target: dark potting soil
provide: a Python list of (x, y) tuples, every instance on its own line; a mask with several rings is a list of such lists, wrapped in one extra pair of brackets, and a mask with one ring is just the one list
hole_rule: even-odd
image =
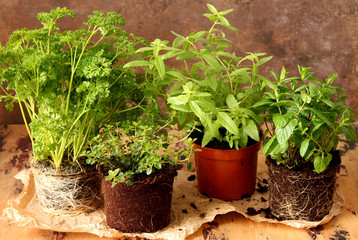
[(190, 181), (194, 181), (196, 178), (196, 176), (194, 175), (190, 175), (192, 176), (189, 176), (187, 180)]
[[(221, 142), (215, 138), (213, 140), (208, 143), (205, 147), (208, 148), (224, 150), (229, 150), (234, 149), (236, 148), (231, 148), (228, 142), (224, 141)], [(203, 137), (203, 132), (201, 131), (195, 130), (190, 134), (190, 138), (195, 139), (195, 143), (201, 146)], [(258, 142), (252, 139), (253, 138), (248, 137), (248, 141), (247, 146), (248, 147)], [(222, 128), (218, 130), (222, 136), (225, 136), (226, 129)]]
[(245, 211), (247, 211), (246, 214), (250, 216), (255, 216), (253, 215), (261, 214), (262, 211), (264, 214), (265, 218), (270, 219), (276, 219), (280, 221), (281, 219), (278, 218), (272, 215), (269, 208), (261, 208), (257, 210), (255, 208), (251, 207), (250, 207)]
[(119, 183), (113, 188), (111, 187), (112, 183), (111, 181), (104, 181), (105, 177), (101, 172), (102, 181), (104, 188), (104, 198), (107, 223), (110, 227), (114, 228), (123, 232), (154, 232), (168, 225), (170, 221), (170, 212), (174, 177), (175, 177), (177, 173), (176, 169), (170, 169), (166, 167), (146, 177), (145, 180), (142, 176), (140, 181), (134, 181), (133, 185), (129, 186), (125, 183)]
[(260, 193), (264, 193), (268, 191), (268, 187), (267, 184), (263, 184), (259, 182), (257, 184), (257, 191)]
[(298, 170), (294, 170), (286, 168), (283, 166), (277, 166), (268, 156), (266, 160), (269, 171), (269, 179), (268, 183), (269, 189), (269, 193), (270, 213), (277, 218), (281, 220), (294, 220), (319, 221), (330, 212), (333, 202), (333, 195), (335, 190), (336, 174), (339, 172), (341, 160), (338, 151), (332, 152), (333, 158), (330, 164), (326, 170), (319, 174), (315, 173), (310, 165), (305, 166)]

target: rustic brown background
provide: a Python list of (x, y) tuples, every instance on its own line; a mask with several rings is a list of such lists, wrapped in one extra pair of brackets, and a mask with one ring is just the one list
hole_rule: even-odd
[[(77, 15), (77, 20), (66, 19), (62, 22), (62, 26), (66, 25), (72, 28), (77, 28), (93, 10), (108, 11), (114, 11), (122, 14), (127, 23), (126, 30), (146, 38), (151, 41), (157, 38), (172, 40), (171, 30), (185, 35), (191, 32), (207, 29), (210, 23), (202, 14), (207, 12), (206, 3), (211, 3), (219, 10), (225, 10), (231, 8), (235, 10), (228, 17), (231, 24), (239, 29), (238, 33), (228, 32), (229, 38), (233, 41), (235, 50), (239, 53), (249, 52), (265, 52), (275, 57), (261, 73), (270, 70), (279, 71), (283, 64), (289, 72), (297, 73), (296, 68), (298, 64), (304, 66), (311, 66), (317, 77), (323, 78), (334, 72), (339, 72), (339, 77), (334, 84), (343, 88), (349, 96), (347, 100), (348, 105), (358, 111), (358, 49), (358, 0), (261, 0), (160, 0), (38, 0), (0, 0), (0, 43), (5, 44), (13, 30), (25, 27), (32, 29), (40, 26), (36, 19), (37, 12), (48, 11), (56, 7), (67, 7), (75, 11)], [(0, 123), (21, 121), (19, 115), (7, 113), (0, 109)]]

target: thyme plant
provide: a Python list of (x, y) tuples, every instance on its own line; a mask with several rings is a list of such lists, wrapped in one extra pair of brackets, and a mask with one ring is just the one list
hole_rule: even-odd
[(91, 148), (86, 154), (88, 157), (87, 162), (90, 164), (96, 164), (101, 165), (107, 181), (112, 181), (112, 187), (121, 182), (125, 182), (130, 186), (135, 180), (140, 180), (142, 175), (150, 175), (155, 172), (164, 167), (171, 169), (177, 164), (186, 160), (190, 157), (191, 147), (185, 148), (186, 149), (176, 146), (185, 140), (177, 132), (173, 132), (171, 122), (173, 121), (171, 116), (161, 114), (159, 107), (155, 107), (156, 103), (150, 105), (141, 107), (144, 111), (144, 115), (136, 120), (116, 122), (116, 123), (107, 124), (101, 129), (99, 134), (91, 140)]

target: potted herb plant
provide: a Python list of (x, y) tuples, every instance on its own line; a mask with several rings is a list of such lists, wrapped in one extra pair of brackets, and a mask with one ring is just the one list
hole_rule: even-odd
[[(174, 82), (170, 89), (167, 101), (172, 109), (177, 112), (177, 121), (180, 129), (185, 128), (191, 138), (195, 139), (195, 161), (199, 191), (207, 196), (227, 200), (239, 199), (252, 194), (255, 188), (257, 161), (257, 154), (261, 146), (260, 137), (260, 119), (251, 106), (261, 99), (261, 77), (258, 72), (258, 67), (271, 59), (271, 57), (263, 57), (263, 53), (249, 53), (242, 58), (230, 51), (231, 45), (223, 29), (236, 30), (224, 16), (233, 10), (219, 11), (210, 4), (206, 4), (211, 12), (204, 14), (213, 24), (209, 30), (192, 33), (185, 37), (175, 33), (176, 38), (170, 46), (168, 41), (155, 40), (150, 46), (139, 49), (145, 57), (127, 64), (126, 66), (140, 66), (155, 76), (158, 82)], [(166, 64), (168, 59), (172, 60), (170, 64), (183, 67), (171, 68)]]
[(177, 164), (188, 156), (188, 150), (177, 150), (169, 145), (176, 144), (174, 140), (179, 136), (167, 132), (171, 120), (167, 116), (160, 114), (161, 110), (154, 101), (151, 105), (141, 106), (139, 110), (144, 110), (144, 116), (130, 121), (123, 121), (105, 125), (100, 131), (99, 135), (93, 139), (91, 149), (87, 153), (89, 163), (98, 164), (103, 185), (105, 212), (108, 226), (124, 232), (154, 232), (168, 225), (170, 221), (170, 212), (174, 178), (177, 173)]
[[(130, 54), (135, 52), (136, 43), (142, 40), (128, 34), (120, 28), (125, 24), (120, 14), (95, 12), (88, 17), (83, 29), (75, 30), (60, 30), (57, 24), (58, 19), (68, 16), (75, 17), (74, 12), (65, 8), (58, 8), (46, 13), (39, 13), (37, 17), (44, 27), (34, 30), (22, 29), (14, 32), (5, 46), (0, 48), (0, 80), (1, 86), (6, 80), (7, 88), (0, 86), (5, 93), (0, 98), (7, 102), (6, 107), (11, 110), (13, 103), (19, 103), (21, 111), (32, 145), (32, 169), (35, 179), (37, 197), (46, 212), (57, 214), (73, 214), (81, 212), (94, 210), (100, 203), (99, 175), (95, 168), (86, 166), (83, 153), (89, 146), (88, 140), (98, 133), (99, 126), (115, 116), (119, 116), (117, 112), (130, 103), (134, 103), (143, 97), (136, 92), (137, 79), (132, 70), (122, 68), (124, 61), (127, 61)], [(25, 118), (28, 113), (30, 122)], [(126, 114), (119, 115), (124, 118)]]
[(346, 97), (343, 91), (332, 84), (338, 74), (333, 74), (323, 81), (314, 77), (310, 69), (298, 66), (300, 77), (288, 77), (286, 70), (282, 68), (280, 75), (273, 72), (274, 81), (266, 79), (265, 83), (269, 88), (261, 102), (257, 103), (256, 107), (268, 110), (263, 114), (267, 128), (263, 151), (267, 158), (266, 162), (269, 169), (269, 201), (271, 213), (278, 218), (284, 220), (294, 220), (319, 221), (330, 212), (333, 203), (332, 198), (335, 190), (336, 174), (340, 168), (341, 159), (337, 147), (340, 135), (344, 135), (347, 140), (357, 140), (356, 132), (352, 126), (354, 111), (342, 103)]

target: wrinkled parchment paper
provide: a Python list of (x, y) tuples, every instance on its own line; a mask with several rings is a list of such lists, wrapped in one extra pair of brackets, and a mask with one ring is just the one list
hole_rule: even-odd
[[(207, 198), (198, 192), (196, 180), (189, 181), (188, 178), (195, 173), (184, 170), (180, 170), (174, 182), (174, 187), (172, 205), (172, 214), (171, 224), (165, 228), (155, 233), (125, 234), (108, 227), (105, 221), (104, 211), (103, 207), (92, 213), (85, 213), (71, 217), (54, 216), (43, 212), (35, 196), (34, 185), (34, 181), (30, 170), (23, 170), (14, 177), (23, 182), (25, 186), (22, 193), (16, 198), (8, 201), (7, 206), (4, 208), (2, 218), (11, 223), (16, 223), (20, 226), (58, 231), (61, 232), (85, 232), (95, 234), (101, 237), (120, 237), (124, 235), (129, 237), (133, 237), (137, 236), (149, 239), (156, 239), (181, 240), (198, 230), (202, 224), (213, 221), (216, 215), (235, 211), (256, 222), (268, 222), (285, 224), (297, 228), (311, 228), (327, 222), (340, 213), (340, 209), (345, 203), (342, 193), (338, 185), (334, 197), (334, 204), (329, 215), (319, 222), (293, 221), (278, 221), (274, 219), (268, 219), (263, 212), (252, 216), (247, 214), (247, 208), (253, 208), (256, 210), (268, 208), (268, 193), (256, 191), (250, 198), (236, 201), (225, 202), (220, 200)], [(263, 179), (268, 179), (267, 168), (258, 168), (257, 181), (262, 184)]]

